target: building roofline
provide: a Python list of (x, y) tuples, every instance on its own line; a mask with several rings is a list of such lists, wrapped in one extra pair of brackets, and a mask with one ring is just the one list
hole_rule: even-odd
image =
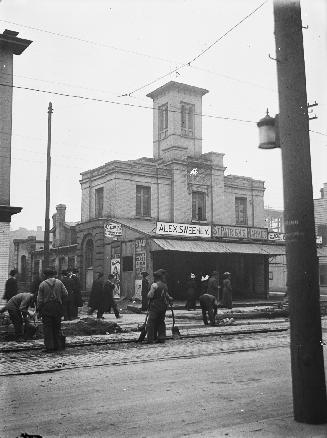
[(159, 95), (171, 89), (176, 88), (182, 89), (188, 92), (192, 92), (196, 94), (198, 94), (202, 96), (208, 93), (209, 91), (205, 89), (174, 81), (169, 81), (169, 82), (165, 84), (151, 92), (146, 95), (148, 97), (153, 99), (157, 97)]

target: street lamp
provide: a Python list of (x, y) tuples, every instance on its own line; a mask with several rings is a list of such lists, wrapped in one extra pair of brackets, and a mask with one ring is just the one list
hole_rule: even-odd
[(265, 118), (260, 119), (257, 125), (259, 129), (259, 149), (271, 149), (280, 148), (279, 133), (279, 126), (278, 121), (279, 117), (278, 113), (274, 118), (269, 115), (268, 109), (267, 109)]

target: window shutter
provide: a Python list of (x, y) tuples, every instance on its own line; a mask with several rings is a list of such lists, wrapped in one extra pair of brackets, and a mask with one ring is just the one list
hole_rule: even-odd
[(192, 194), (192, 218), (193, 220), (197, 220), (197, 194), (198, 193), (194, 192)]
[(142, 187), (138, 186), (136, 188), (136, 214), (137, 216), (141, 216), (142, 214), (141, 208), (142, 202), (142, 195), (141, 188)]
[(194, 116), (193, 111), (193, 107), (191, 104), (188, 109), (188, 130), (192, 132), (190, 133), (193, 134), (193, 122)]
[(186, 113), (185, 109), (186, 109), (184, 105), (181, 105), (181, 125), (182, 129), (185, 129), (186, 127)]
[(151, 188), (149, 187), (144, 187), (143, 190), (143, 216), (151, 217)]

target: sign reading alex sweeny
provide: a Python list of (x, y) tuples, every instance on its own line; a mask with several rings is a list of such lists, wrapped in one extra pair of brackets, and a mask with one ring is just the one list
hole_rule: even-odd
[(185, 224), (173, 223), (157, 222), (156, 234), (165, 235), (169, 235), (189, 237), (201, 237), (206, 238), (211, 237), (211, 226), (207, 225)]

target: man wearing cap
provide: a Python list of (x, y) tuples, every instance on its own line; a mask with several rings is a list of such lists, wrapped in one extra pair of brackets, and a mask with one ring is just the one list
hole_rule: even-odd
[(168, 306), (172, 303), (173, 299), (168, 293), (167, 280), (167, 274), (165, 270), (160, 269), (153, 273), (154, 278), (154, 282), (151, 286), (148, 296), (149, 304), (149, 313), (147, 323), (147, 343), (153, 343), (156, 338), (156, 341), (161, 343), (165, 342), (166, 334), (165, 316)]
[(226, 271), (223, 275), (223, 281), (222, 300), (222, 307), (230, 309), (232, 309), (232, 292), (231, 277), (231, 273), (227, 272)]
[(16, 340), (21, 340), (23, 337), (23, 323), (27, 321), (28, 313), (28, 308), (34, 304), (34, 295), (31, 293), (19, 293), (10, 298), (6, 305), (0, 310), (0, 314), (7, 310), (9, 314), (11, 320), (14, 326), (15, 332)]
[(202, 316), (204, 324), (208, 326), (208, 323), (207, 312), (209, 317), (210, 323), (211, 325), (215, 325), (215, 321), (217, 313), (218, 304), (217, 299), (212, 295), (207, 293), (200, 296), (200, 304), (202, 312)]
[(141, 291), (142, 297), (142, 311), (146, 311), (148, 308), (148, 300), (147, 296), (150, 289), (150, 285), (149, 282), (147, 278), (150, 275), (145, 271), (141, 273), (142, 277), (142, 293)]
[(56, 273), (51, 269), (46, 269), (44, 272), (45, 280), (40, 284), (37, 299), (37, 310), (40, 314), (42, 318), (45, 349), (50, 352), (64, 348), (62, 343), (61, 324), (61, 318), (63, 314), (63, 301), (68, 297), (68, 293), (64, 285), (60, 280), (55, 278)]

